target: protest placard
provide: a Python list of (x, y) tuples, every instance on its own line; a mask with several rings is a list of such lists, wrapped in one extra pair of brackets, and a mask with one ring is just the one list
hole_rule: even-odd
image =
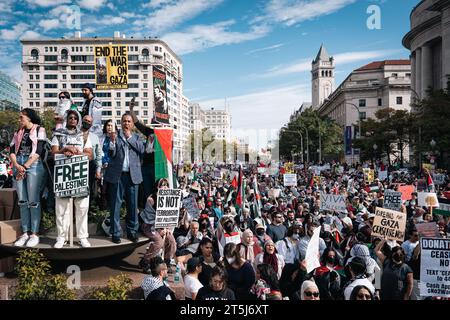
[(281, 191), (282, 190), (278, 189), (271, 188), (268, 192), (268, 194), (269, 198), (273, 199), (278, 198), (281, 192)]
[(369, 168), (363, 168), (364, 178), (367, 183), (371, 183), (373, 182), (375, 178), (374, 177), (374, 170)]
[(320, 192), (320, 210), (326, 210), (345, 211), (346, 209), (346, 202), (344, 196), (341, 195), (327, 194), (323, 192)]
[(308, 273), (314, 270), (315, 268), (320, 267), (320, 261), (319, 244), (320, 238), (319, 238), (321, 227), (317, 227), (319, 228), (314, 229), (313, 234), (308, 244), (305, 256), (306, 265), (307, 273)]
[(295, 174), (284, 174), (283, 176), (284, 182), (283, 182), (285, 187), (292, 186), (296, 186), (297, 184), (297, 175)]
[(121, 89), (128, 89), (128, 61), (127, 46), (117, 44), (111, 45), (95, 46), (95, 71), (96, 89), (100, 90)]
[(169, 117), (167, 97), (167, 85), (166, 74), (164, 70), (160, 69), (153, 65), (153, 87), (154, 107), (155, 121), (162, 123), (169, 123)]
[(415, 190), (415, 187), (412, 185), (403, 185), (398, 187), (398, 191), (402, 193), (402, 200), (404, 200), (404, 201), (412, 199), (412, 194)]
[(258, 167), (257, 170), (259, 174), (265, 174), (266, 172), (266, 167)]
[(433, 169), (433, 165), (430, 163), (423, 163), (422, 166), (422, 168), (431, 172)]
[(421, 253), (420, 276), (420, 282), (419, 286), (420, 290), (420, 296), (445, 297), (450, 297), (450, 239), (422, 238), (421, 241)]
[(384, 171), (378, 170), (378, 179), (381, 181), (386, 180), (388, 178), (388, 174), (387, 170)]
[(379, 237), (388, 240), (404, 241), (405, 236), (406, 218), (407, 218), (405, 213), (400, 212), (382, 208), (376, 207), (374, 220), (373, 227), (372, 236)]
[(56, 197), (84, 197), (89, 195), (89, 186), (88, 182), (89, 178), (89, 160), (87, 156), (74, 156), (69, 158), (55, 159), (54, 176), (54, 192)]
[(180, 208), (182, 203), (181, 200), (181, 194), (182, 194), (180, 189), (159, 189), (157, 196), (157, 206), (155, 224), (155, 228), (168, 228), (177, 227), (178, 223)]
[(436, 185), (444, 185), (445, 183), (445, 175), (443, 174), (433, 174), (433, 180)]
[(199, 211), (196, 200), (193, 196), (188, 196), (182, 200), (182, 204), (183, 206), (188, 212), (191, 218), (197, 219), (199, 215)]
[(426, 223), (419, 223), (415, 225), (418, 232), (420, 238), (426, 237), (427, 238), (434, 238), (439, 237), (439, 232), (438, 225), (434, 222), (430, 222)]
[(434, 207), (439, 207), (439, 201), (438, 201), (436, 193), (428, 192), (419, 192), (418, 195), (418, 204), (419, 206)]
[(383, 207), (387, 209), (390, 209), (396, 211), (400, 211), (402, 203), (402, 199), (401, 198), (402, 194), (403, 193), (392, 190), (387, 189), (389, 190), (385, 190), (384, 195), (384, 200)]

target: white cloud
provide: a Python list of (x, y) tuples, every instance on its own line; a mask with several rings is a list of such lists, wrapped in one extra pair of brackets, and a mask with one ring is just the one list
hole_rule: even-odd
[(0, 30), (0, 39), (10, 41), (19, 39), (20, 35), (23, 34), (28, 27), (27, 23), (20, 22), (11, 29), (4, 29)]
[(0, 12), (6, 12), (10, 13), (12, 12), (12, 8), (13, 2), (12, 0), (2, 0), (2, 2), (0, 2)]
[(222, 3), (225, 0), (179, 0), (177, 1), (152, 1), (148, 6), (153, 2), (154, 2), (154, 5), (162, 6), (155, 10), (145, 19), (145, 22), (136, 20), (135, 25), (139, 27), (145, 24), (154, 34), (174, 27), (196, 16), (201, 13)]
[(95, 21), (96, 24), (107, 25), (112, 25), (121, 24), (125, 22), (125, 20), (123, 17), (117, 16), (112, 16), (106, 15), (108, 16), (104, 16), (100, 19)]
[(259, 52), (268, 51), (277, 49), (284, 46), (286, 44), (282, 43), (279, 43), (281, 44), (278, 44), (262, 48), (252, 50), (247, 52), (246, 55), (250, 55)]
[(57, 28), (60, 26), (60, 22), (59, 19), (44, 19), (46, 20), (42, 20), (39, 22), (39, 26), (40, 26), (45, 30), (43, 31), (47, 31), (51, 29)]
[[(376, 59), (390, 56), (402, 52), (402, 50), (381, 50), (377, 51), (371, 51), (349, 52), (342, 53), (334, 55), (335, 65), (342, 65), (365, 60)], [(310, 58), (304, 59), (297, 63), (292, 64), (288, 65), (277, 66), (272, 68), (261, 74), (255, 75), (253, 77), (260, 78), (268, 78), (272, 77), (296, 73), (307, 72), (311, 71), (311, 62), (314, 58)]]
[(31, 40), (32, 39), (42, 39), (42, 36), (38, 33), (34, 31), (30, 30), (29, 30), (22, 34), (20, 38), (23, 39)]
[(149, 2), (143, 5), (143, 7), (145, 7), (152, 8), (152, 9), (160, 7), (163, 5), (171, 4), (177, 1), (173, 0), (150, 0)]
[(106, 6), (111, 10), (114, 11), (116, 8), (113, 3), (109, 2), (109, 4), (108, 2)]
[(264, 37), (271, 30), (265, 26), (253, 26), (250, 31), (246, 33), (229, 31), (229, 27), (236, 23), (235, 21), (229, 20), (210, 25), (197, 25), (190, 28), (185, 32), (176, 32), (167, 34), (161, 38), (168, 43), (174, 51), (180, 54), (185, 54), (198, 51), (201, 51), (207, 48), (228, 44), (235, 44)]
[(320, 16), (332, 14), (333, 13), (348, 5), (356, 2), (356, 0), (271, 0), (267, 5), (265, 9), (266, 13), (265, 19), (290, 26), (300, 22), (313, 19)]
[[(227, 97), (227, 103), (232, 116), (232, 129), (242, 129), (265, 130), (278, 129), (288, 121), (293, 110), (298, 109), (302, 102), (306, 101), (310, 101), (310, 84), (301, 84), (299, 85), (287, 85), (283, 87), (271, 88), (248, 94), (231, 97)], [(224, 108), (224, 98), (212, 99), (214, 100), (201, 101), (200, 104), (203, 108), (215, 107), (220, 108)], [(266, 145), (260, 142), (259, 146)]]
[(42, 7), (49, 7), (64, 4), (69, 3), (72, 1), (70, 0), (25, 0), (31, 5), (36, 5)]
[(97, 10), (103, 6), (106, 0), (78, 0), (78, 3), (80, 7), (90, 10)]

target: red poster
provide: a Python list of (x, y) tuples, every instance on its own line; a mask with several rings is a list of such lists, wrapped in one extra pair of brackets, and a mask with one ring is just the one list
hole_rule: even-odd
[(413, 197), (411, 195), (415, 190), (415, 189), (413, 185), (404, 185), (398, 187), (398, 191), (402, 193), (402, 200), (409, 200)]

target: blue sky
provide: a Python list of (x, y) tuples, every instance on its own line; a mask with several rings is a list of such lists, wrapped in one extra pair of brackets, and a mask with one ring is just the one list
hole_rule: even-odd
[[(418, 4), (420, 0), (144, 0), (133, 1), (117, 0), (0, 0), (0, 69), (20, 80), (21, 47), (18, 38), (73, 36), (74, 30), (66, 26), (68, 7), (76, 4), (82, 14), (80, 30), (84, 36), (112, 36), (115, 30), (125, 33), (128, 37), (157, 36), (167, 41), (183, 60), (184, 70), (184, 93), (192, 101), (199, 101), (203, 107), (224, 108), (225, 97), (232, 115), (232, 127), (237, 128), (254, 129), (258, 128), (277, 129), (288, 121), (289, 115), (305, 101), (311, 101), (310, 69), (312, 61), (322, 42), (336, 61), (336, 85), (340, 84), (351, 71), (369, 62), (379, 60), (408, 58), (409, 53), (401, 44), (402, 38), (409, 29), (409, 16), (413, 7)], [(381, 30), (368, 30), (366, 23), (369, 15), (366, 11), (370, 5), (377, 5), (381, 10)]]

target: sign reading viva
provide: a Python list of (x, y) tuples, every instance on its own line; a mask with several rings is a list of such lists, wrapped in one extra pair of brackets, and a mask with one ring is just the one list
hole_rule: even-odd
[(119, 89), (128, 89), (128, 62), (127, 45), (107, 45), (105, 46), (95, 46), (95, 71), (96, 87), (98, 90)]
[(320, 196), (320, 210), (326, 210), (345, 211), (346, 209), (346, 202), (344, 198), (344, 196), (339, 195), (327, 194), (321, 191)]

